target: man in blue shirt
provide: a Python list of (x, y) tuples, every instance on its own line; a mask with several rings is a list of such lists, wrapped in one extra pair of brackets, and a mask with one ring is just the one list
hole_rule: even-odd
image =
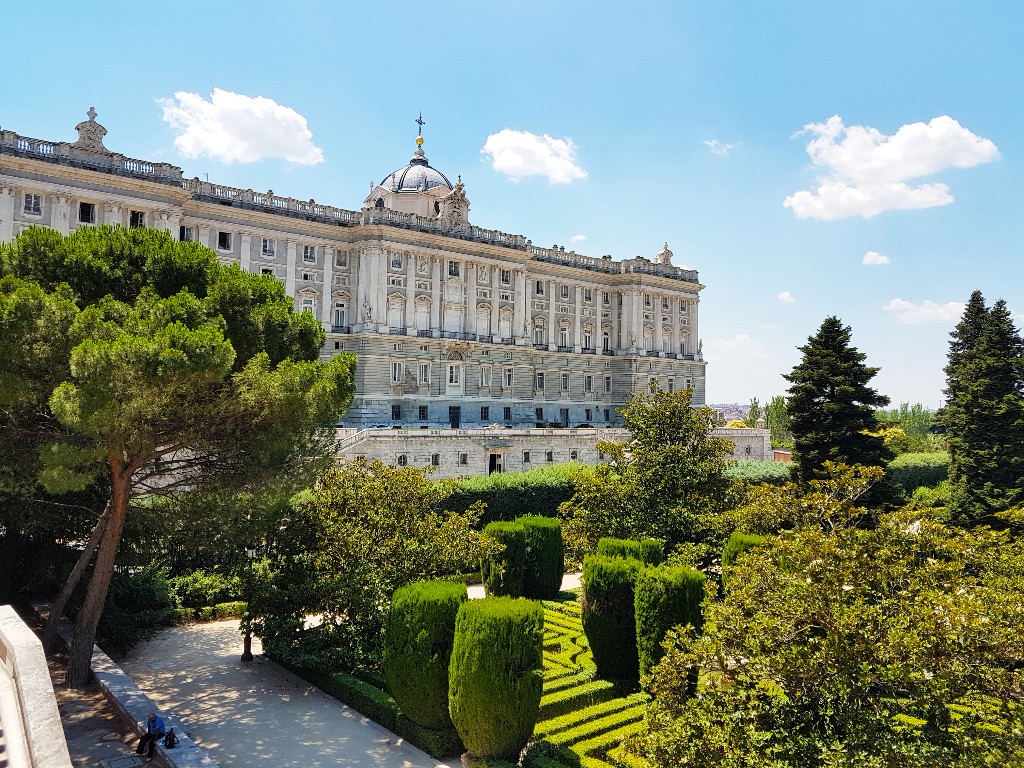
[(162, 718), (151, 711), (148, 716), (147, 729), (146, 733), (141, 737), (136, 753), (141, 755), (148, 745), (147, 762), (152, 761), (157, 740), (165, 735), (165, 724)]

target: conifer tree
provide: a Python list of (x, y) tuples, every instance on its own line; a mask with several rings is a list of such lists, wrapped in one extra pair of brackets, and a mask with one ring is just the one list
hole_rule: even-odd
[(1024, 501), (1024, 342), (1004, 302), (1000, 299), (988, 310), (980, 291), (974, 291), (961, 320), (952, 333), (947, 368), (946, 404), (943, 416), (950, 451), (951, 513), (959, 522), (971, 522)]
[(866, 356), (850, 345), (851, 329), (832, 315), (823, 322), (816, 335), (809, 337), (807, 344), (799, 348), (804, 355), (801, 361), (786, 378), (792, 385), (788, 391), (787, 410), (794, 439), (793, 470), (795, 478), (801, 483), (826, 477), (824, 466), (826, 461), (882, 467), (893, 456), (880, 437), (871, 436), (865, 431), (875, 427), (873, 408), (889, 404), (889, 398), (867, 385), (879, 369), (865, 365)]

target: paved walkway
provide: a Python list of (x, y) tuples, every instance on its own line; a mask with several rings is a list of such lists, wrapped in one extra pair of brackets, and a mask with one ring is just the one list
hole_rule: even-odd
[[(116, 661), (164, 712), (173, 713), (188, 725), (191, 737), (223, 768), (242, 768), (257, 760), (267, 768), (314, 768), (343, 765), (355, 768), (427, 768), (462, 765), (457, 757), (443, 764), (262, 656), (258, 638), (253, 639), (254, 662), (243, 664), (239, 659), (243, 642), (235, 620), (168, 628), (149, 642), (138, 645), (126, 659)], [(562, 589), (579, 586), (579, 574), (567, 574)], [(482, 597), (482, 587), (470, 588), (471, 597)]]

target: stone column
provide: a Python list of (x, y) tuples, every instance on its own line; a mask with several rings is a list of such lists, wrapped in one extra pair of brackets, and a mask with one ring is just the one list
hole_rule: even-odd
[(548, 349), (552, 350), (556, 349), (558, 340), (557, 330), (556, 299), (556, 282), (552, 279), (547, 280), (547, 295), (549, 307), (548, 320)]
[(474, 334), (478, 333), (477, 322), (477, 265), (473, 262), (466, 261), (466, 311), (463, 325), (466, 332)]
[(582, 308), (583, 288), (580, 284), (575, 287), (575, 309), (574, 332), (573, 342), (574, 348), (574, 352), (580, 353), (582, 348), (581, 342), (582, 330)]
[(0, 242), (9, 242), (13, 240), (14, 236), (13, 220), (14, 216), (16, 191), (12, 186), (0, 185)]
[(622, 299), (621, 309), (618, 305), (618, 297), (616, 297), (617, 325), (618, 347), (621, 352), (629, 349), (629, 334), (630, 320), (632, 316), (632, 291), (628, 289), (618, 292)]
[(321, 321), (326, 331), (330, 331), (333, 324), (333, 271), (336, 249), (324, 245), (322, 249), (323, 267), (323, 278), (321, 294), (322, 305), (321, 310)]
[(248, 272), (251, 271), (252, 233), (240, 233), (239, 252), (239, 265), (242, 271)]
[(441, 271), (442, 261), (440, 257), (431, 255), (431, 319), (430, 319), (432, 335), (434, 335), (441, 330), (441, 302), (442, 296), (441, 289), (442, 285), (441, 278)]
[(690, 304), (689, 313), (690, 318), (689, 323), (690, 332), (689, 339), (689, 352), (697, 357), (697, 359), (702, 359), (702, 355), (699, 350), (701, 343), (698, 324), (698, 306), (700, 298), (696, 296)]
[(631, 290), (632, 296), (632, 306), (631, 329), (634, 334), (634, 339), (633, 350), (637, 352), (641, 351), (644, 347), (643, 301), (642, 291), (637, 287)]
[(124, 225), (123, 218), (123, 206), (119, 203), (109, 202), (104, 205), (104, 219), (103, 223), (111, 225)]
[(405, 274), (406, 280), (404, 320), (407, 335), (415, 336), (416, 332), (414, 328), (415, 322), (415, 298), (416, 292), (415, 288), (416, 278), (416, 256), (412, 253), (405, 253)]
[(678, 298), (671, 299), (670, 307), (672, 314), (672, 351), (677, 354), (681, 353), (680, 346), (680, 320), (679, 307), (682, 300)]
[(496, 336), (499, 332), (500, 312), (500, 268), (492, 267), (489, 273), (489, 284), (491, 297), (490, 326), (490, 333)]
[(525, 270), (521, 268), (515, 270), (513, 301), (513, 315), (511, 331), (511, 335), (518, 343), (529, 344), (529, 331), (527, 327), (530, 315), (529, 293)]
[(59, 192), (52, 195), (51, 226), (62, 235), (66, 236), (70, 233), (71, 211), (71, 197), (63, 192)]
[(296, 241), (289, 239), (286, 244), (286, 271), (285, 286), (287, 295), (294, 298), (296, 285), (297, 249), (297, 245)]

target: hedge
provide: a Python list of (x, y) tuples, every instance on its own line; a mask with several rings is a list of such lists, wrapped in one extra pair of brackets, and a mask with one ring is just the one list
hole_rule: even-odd
[(654, 539), (633, 540), (609, 538), (602, 538), (598, 540), (597, 554), (609, 557), (632, 558), (651, 565), (659, 565), (663, 559), (663, 549), (662, 542)]
[(524, 526), (517, 522), (490, 522), (482, 532), (504, 545), (505, 549), (501, 553), (481, 559), (481, 576), (487, 595), (519, 597), (523, 595), (526, 555), (526, 535)]
[(791, 480), (790, 463), (767, 460), (763, 461), (737, 461), (725, 470), (724, 475), (729, 479), (742, 481), (752, 484), (761, 484), (766, 483), (776, 485), (782, 485)]
[(931, 452), (929, 453), (906, 453), (896, 457), (888, 466), (886, 470), (886, 476), (894, 484), (902, 487), (907, 494), (913, 494), (918, 487), (933, 487), (948, 479), (949, 459), (948, 452)]
[(399, 709), (394, 699), (385, 692), (345, 672), (325, 673), (307, 669), (296, 670), (301, 676), (327, 693), (387, 729), (396, 732)]
[(385, 627), (383, 665), (388, 688), (401, 709), (414, 723), (429, 729), (451, 728), (447, 707), (448, 697), (448, 669), (454, 635), (455, 619), (460, 605), (468, 599), (466, 585), (442, 581), (429, 581), (407, 585), (395, 591)]
[(504, 473), (495, 473), (485, 477), (466, 478), (455, 483), (453, 492), (439, 503), (438, 508), (460, 512), (467, 510), (475, 502), (484, 501), (487, 505), (480, 522), (481, 526), (494, 521), (511, 521), (525, 513), (549, 517), (558, 517), (558, 506), (572, 497), (575, 492), (575, 478), (580, 473), (592, 473), (594, 468), (572, 463), (565, 463), (540, 468), (524, 472)]
[(564, 557), (564, 549), (560, 520), (534, 515), (517, 518), (515, 522), (523, 526), (525, 530), (526, 552), (523, 595), (535, 599), (555, 599), (560, 591), (565, 568)]
[(645, 569), (638, 575), (635, 586), (635, 611), (637, 643), (640, 675), (648, 674), (664, 653), (661, 644), (667, 631), (672, 627), (689, 624), (699, 630), (702, 625), (702, 602), (704, 598), (705, 574), (688, 567), (659, 566)]
[(449, 679), (449, 709), (452, 720), (469, 754), (476, 758), (497, 758), (515, 761), (532, 734), (540, 705), (543, 683), (543, 610), (540, 604), (529, 600), (503, 597), (469, 601), (461, 605), (457, 616)]
[(186, 624), (198, 622), (207, 622), (232, 618), (241, 618), (247, 609), (247, 604), (243, 601), (232, 601), (211, 606), (175, 608), (169, 617), (169, 624)]
[(637, 576), (644, 564), (635, 558), (614, 558), (599, 554), (586, 556), (582, 576), (581, 615), (583, 628), (599, 674), (611, 679), (636, 680), (639, 676), (634, 599), (634, 586)]

